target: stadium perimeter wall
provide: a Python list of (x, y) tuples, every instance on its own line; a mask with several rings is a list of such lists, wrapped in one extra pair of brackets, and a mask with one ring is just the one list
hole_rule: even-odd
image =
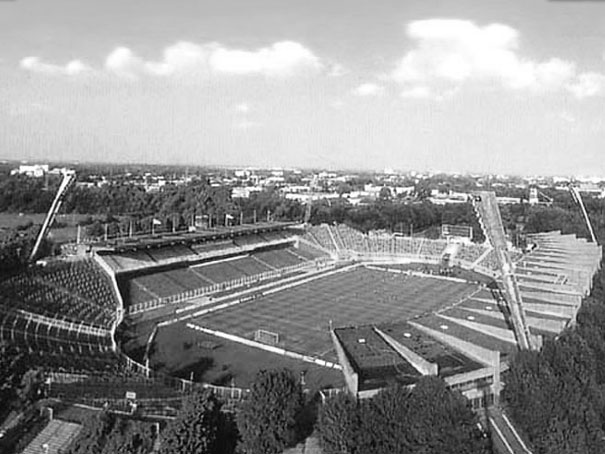
[(118, 327), (123, 321), (125, 313), (123, 299), (118, 286), (115, 272), (111, 268), (107, 263), (95, 254), (93, 254), (93, 258), (98, 265), (106, 272), (110, 280), (118, 305), (116, 309), (116, 317), (113, 325), (111, 329), (111, 338), (114, 351), (119, 351), (118, 344), (116, 340), (116, 332)]

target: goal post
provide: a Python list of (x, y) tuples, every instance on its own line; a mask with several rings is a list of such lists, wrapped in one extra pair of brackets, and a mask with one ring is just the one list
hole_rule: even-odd
[(268, 331), (269, 330), (257, 329), (254, 334), (254, 340), (257, 342), (269, 345), (277, 345), (279, 342), (279, 333)]

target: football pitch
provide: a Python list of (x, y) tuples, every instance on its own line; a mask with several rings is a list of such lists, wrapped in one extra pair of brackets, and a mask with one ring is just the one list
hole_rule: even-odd
[(295, 352), (322, 358), (329, 361), (337, 361), (329, 333), (330, 322), (334, 328), (408, 320), (458, 302), (477, 290), (477, 285), (428, 277), (412, 276), (358, 267), (354, 269), (320, 277), (312, 281), (196, 318), (191, 322), (197, 325), (253, 340), (255, 331), (262, 329), (279, 334), (279, 347)]

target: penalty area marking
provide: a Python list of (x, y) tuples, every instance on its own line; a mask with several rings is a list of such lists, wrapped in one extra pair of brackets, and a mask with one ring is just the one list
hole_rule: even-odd
[(186, 323), (187, 327), (204, 333), (252, 347), (291, 358), (318, 365), (323, 367), (342, 370), (342, 367), (338, 364), (323, 360), (322, 359), (286, 350), (282, 348), (268, 345), (255, 341), (219, 331), (213, 330), (191, 323)]

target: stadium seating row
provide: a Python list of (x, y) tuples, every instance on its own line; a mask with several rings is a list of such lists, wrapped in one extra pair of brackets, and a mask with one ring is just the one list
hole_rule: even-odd
[(218, 284), (223, 284), (240, 280), (247, 277), (257, 276), (267, 273), (306, 263), (325, 255), (318, 251), (311, 251), (312, 248), (298, 249), (293, 247), (259, 250), (247, 255), (181, 268), (160, 271), (130, 278), (119, 279), (125, 303), (129, 306), (146, 303), (146, 302), (181, 294), (189, 291), (209, 288)]
[(19, 308), (37, 314), (105, 328), (109, 328), (115, 320), (118, 303), (108, 276), (103, 275), (102, 271), (93, 260), (77, 260), (79, 261), (53, 263), (43, 268), (39, 267), (30, 269), (25, 272), (0, 282), (0, 308), (11, 309)]
[(61, 325), (42, 321), (18, 312), (0, 312), (0, 339), (7, 341), (11, 345), (26, 351), (57, 353), (68, 353), (86, 355), (94, 355), (100, 352), (106, 352), (111, 350), (113, 346), (109, 331), (102, 332), (95, 334), (82, 329), (76, 324)]
[(119, 272), (138, 270), (157, 265), (166, 265), (187, 260), (192, 261), (221, 256), (220, 251), (230, 254), (246, 252), (252, 248), (273, 245), (277, 242), (282, 242), (293, 239), (292, 233), (278, 231), (270, 232), (238, 235), (230, 239), (213, 241), (186, 246), (182, 245), (174, 245), (158, 247), (149, 247), (145, 249), (115, 253), (105, 253), (99, 254), (103, 259), (114, 271)]
[[(415, 257), (420, 258), (441, 259), (449, 243), (445, 240), (414, 237), (405, 237), (382, 233), (369, 232), (368, 236), (345, 225), (331, 225), (323, 224), (310, 227), (303, 236), (307, 243), (300, 243), (317, 245), (320, 249), (335, 252), (350, 251), (358, 254), (391, 255), (411, 258)], [(476, 244), (461, 244), (457, 250), (456, 259), (462, 260), (468, 263), (475, 263), (487, 250), (487, 246)], [(482, 260), (481, 265), (497, 270), (497, 263), (489, 256)]]

